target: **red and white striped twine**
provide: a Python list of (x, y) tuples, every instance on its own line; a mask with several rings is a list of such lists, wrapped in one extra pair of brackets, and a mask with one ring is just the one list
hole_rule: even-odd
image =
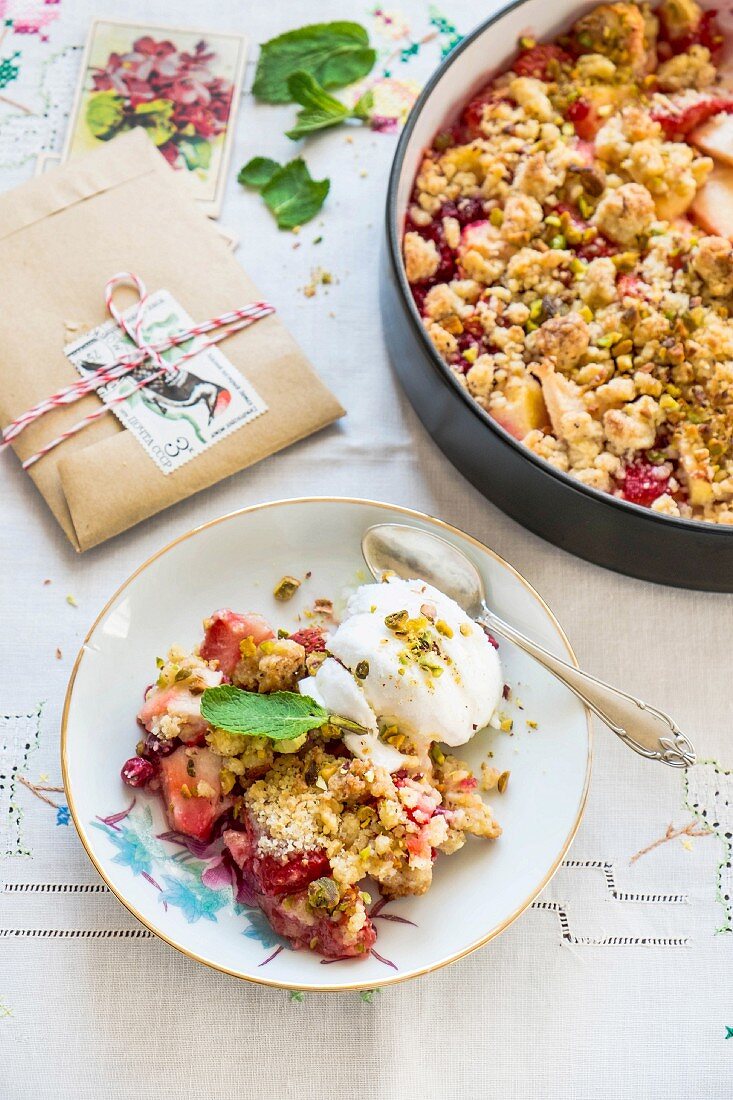
[[(157, 378), (237, 332), (274, 313), (276, 308), (266, 302), (258, 301), (192, 326), (156, 343), (147, 343), (143, 336), (145, 309), (149, 296), (143, 280), (131, 272), (121, 272), (111, 277), (105, 285), (105, 301), (108, 312), (125, 334), (132, 340), (138, 350), (122, 357), (116, 362), (59, 390), (10, 422), (1, 435), (0, 449), (4, 448), (28, 426), (53, 409), (70, 404), (110, 382), (117, 381), (138, 368), (149, 358), (155, 369), (123, 393), (106, 399), (104, 404), (45, 445), (21, 464), (25, 470), (61, 443), (101, 417), (114, 405), (122, 402)], [(130, 319), (125, 318), (114, 303), (115, 290), (125, 285), (133, 287), (139, 294), (138, 307)], [(163, 352), (211, 332), (216, 334), (169, 365), (161, 358)]]

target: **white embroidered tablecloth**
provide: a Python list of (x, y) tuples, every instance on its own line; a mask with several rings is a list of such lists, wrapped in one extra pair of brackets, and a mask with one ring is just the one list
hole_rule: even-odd
[[(574, 559), (523, 530), (485, 501), (444, 459), (421, 426), (389, 370), (380, 329), (377, 264), (386, 177), (396, 138), (366, 130), (338, 130), (309, 142), (306, 154), (314, 178), (331, 177), (331, 194), (322, 215), (297, 237), (277, 232), (257, 196), (235, 184), (236, 168), (255, 154), (284, 159), (294, 147), (283, 135), (294, 109), (259, 106), (245, 93), (221, 224), (241, 239), (238, 254), (349, 412), (339, 424), (81, 557), (75, 555), (11, 453), (2, 455), (0, 686), (0, 1095), (8, 1100), (250, 1095), (277, 1100), (288, 1097), (527, 1098), (721, 1099), (730, 1096), (733, 1064), (733, 884), (731, 870), (733, 815), (730, 679), (731, 597), (677, 591), (624, 578)], [(143, 559), (176, 535), (218, 514), (267, 499), (308, 494), (369, 496), (419, 508), (464, 528), (514, 563), (550, 602), (586, 668), (664, 706), (692, 736), (704, 762), (688, 776), (643, 761), (598, 727), (589, 808), (568, 858), (537, 903), (499, 939), (447, 969), (363, 999), (359, 994), (291, 996), (224, 977), (188, 960), (148, 934), (104, 888), (75, 836), (62, 792), (37, 789), (59, 786), (59, 720), (67, 677), (81, 638), (109, 594)], [(387, 13), (356, 2), (281, 0), (260, 4), (122, 0), (101, 10), (89, 0), (0, 0), (0, 187), (5, 189), (32, 176), (36, 154), (60, 149), (86, 30), (92, 15), (246, 31), (255, 43), (308, 21), (351, 17), (367, 24), (392, 80), (421, 82), (455, 40), (495, 6), (448, 0), (440, 11), (416, 0)], [(334, 276), (306, 297), (316, 267)]]

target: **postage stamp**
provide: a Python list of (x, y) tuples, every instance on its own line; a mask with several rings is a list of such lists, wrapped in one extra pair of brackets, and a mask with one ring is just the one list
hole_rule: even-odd
[[(173, 369), (110, 407), (120, 422), (132, 433), (163, 473), (170, 474), (220, 440), (267, 411), (267, 406), (253, 387), (217, 348), (206, 348), (177, 368), (175, 364), (182, 355), (207, 342), (204, 336), (162, 353), (162, 358)], [(64, 352), (82, 377), (86, 377), (130, 354), (135, 346), (112, 319), (65, 347)], [(191, 327), (194, 321), (167, 290), (160, 290), (147, 299), (143, 335), (146, 341), (159, 342), (168, 336)], [(155, 373), (150, 359), (125, 377), (100, 387), (96, 392), (105, 403), (132, 389), (143, 377)], [(132, 318), (137, 306), (133, 306), (124, 316)]]

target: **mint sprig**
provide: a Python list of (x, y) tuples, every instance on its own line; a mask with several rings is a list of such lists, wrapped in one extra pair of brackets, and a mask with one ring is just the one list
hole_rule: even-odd
[(330, 181), (326, 179), (319, 181), (313, 180), (305, 163), (302, 158), (296, 158), (284, 167), (267, 158), (258, 157), (245, 164), (238, 176), (239, 182), (259, 190), (263, 199), (276, 218), (278, 227), (282, 229), (292, 229), (309, 221), (319, 212), (330, 189)]
[(355, 22), (338, 21), (334, 22), (309, 25), (283, 34), (262, 44), (253, 86), (253, 93), (258, 99), (271, 103), (286, 103), (291, 101), (291, 92), (288, 86), (289, 77), (299, 71), (304, 71), (316, 79), (323, 88), (338, 88), (353, 83), (367, 75), (375, 64), (377, 54), (369, 45), (368, 35), (364, 27)]
[(311, 75), (304, 71), (298, 71), (289, 78), (288, 85), (293, 100), (300, 104), (304, 108), (297, 113), (297, 125), (286, 133), (286, 137), (297, 140), (313, 132), (340, 124), (348, 119), (367, 120), (373, 101), (373, 93), (367, 92), (360, 98), (352, 109), (328, 93)]
[(358, 732), (364, 732), (362, 727), (346, 719), (333, 715), (309, 696), (285, 691), (266, 694), (245, 691), (231, 685), (225, 685), (205, 690), (201, 698), (201, 714), (212, 726), (230, 732), (263, 737), (278, 741), (295, 739), (306, 733), (327, 723)]

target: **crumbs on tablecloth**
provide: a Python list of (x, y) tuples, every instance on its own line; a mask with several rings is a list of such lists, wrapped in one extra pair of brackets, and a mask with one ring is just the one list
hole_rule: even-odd
[(66, 594), (66, 603), (73, 607), (78, 607), (78, 602), (74, 596), (70, 594)]
[(63, 655), (61, 650), (58, 646), (55, 651), (55, 656), (57, 660), (61, 660)]
[(333, 274), (319, 267), (317, 267), (311, 270), (311, 280), (303, 289), (304, 295), (309, 298), (315, 296), (318, 285), (331, 285), (334, 281)]

